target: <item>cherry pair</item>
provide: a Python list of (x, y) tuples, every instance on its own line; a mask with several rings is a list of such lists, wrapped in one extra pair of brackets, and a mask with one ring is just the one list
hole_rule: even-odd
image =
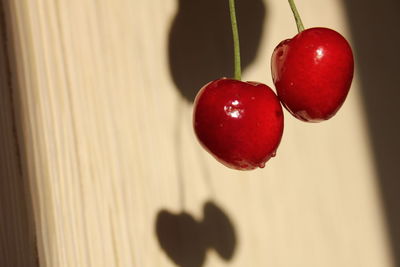
[(299, 27), (299, 33), (293, 38), (282, 41), (274, 50), (271, 62), (272, 77), (277, 92), (277, 96), (271, 88), (264, 84), (256, 82), (243, 82), (239, 80), (223, 78), (210, 82), (200, 90), (195, 100), (193, 118), (194, 129), (198, 139), (204, 148), (209, 152), (219, 161), (228, 167), (239, 170), (250, 170), (259, 167), (264, 167), (266, 162), (275, 155), (281, 140), (284, 124), (283, 112), (280, 103), (294, 116), (302, 121), (313, 122), (319, 122), (331, 118), (343, 104), (348, 93), (352, 81), (354, 64), (352, 51), (350, 46), (343, 36), (333, 30), (326, 28), (312, 28), (304, 30)]

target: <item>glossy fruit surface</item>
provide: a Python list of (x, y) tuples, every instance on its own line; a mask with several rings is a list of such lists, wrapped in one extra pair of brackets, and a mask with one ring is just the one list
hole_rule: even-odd
[(254, 82), (246, 82), (230, 79), (222, 78), (209, 83), (200, 90), (195, 100), (193, 118), (193, 124), (196, 135), (203, 147), (209, 152), (219, 161), (228, 167), (240, 170), (249, 170), (265, 166), (265, 162), (275, 155), (283, 133), (283, 114), (281, 106), (277, 97), (273, 91), (267, 86), (263, 84)]
[(350, 46), (343, 36), (333, 30), (325, 28), (310, 28), (299, 33), (294, 38), (282, 41), (274, 50), (271, 63), (273, 80), (277, 90), (278, 96), (282, 103), (294, 116), (303, 121), (316, 122), (326, 120), (334, 116), (344, 102), (349, 91), (353, 76), (354, 66), (353, 54)]

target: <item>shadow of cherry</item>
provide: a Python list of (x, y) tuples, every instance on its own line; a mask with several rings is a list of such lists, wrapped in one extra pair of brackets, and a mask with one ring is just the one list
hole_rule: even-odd
[[(193, 102), (196, 94), (201, 87), (210, 81), (223, 77), (233, 77), (233, 45), (229, 11), (228, 1), (224, 0), (178, 0), (178, 10), (170, 30), (169, 36), (168, 51), (170, 70), (174, 83), (181, 94), (186, 100)], [(262, 35), (264, 22), (266, 11), (264, 1), (260, 0), (236, 0), (236, 7), (238, 23), (238, 28), (240, 37), (242, 69), (244, 69), (255, 59)]]
[(223, 210), (214, 203), (210, 201), (204, 204), (203, 213), (203, 220), (198, 222), (189, 213), (185, 212), (174, 214), (166, 210), (162, 210), (158, 212), (156, 220), (156, 234), (161, 247), (169, 258), (177, 265), (183, 267), (200, 267), (204, 265), (207, 249), (211, 248), (215, 250), (221, 258), (228, 261), (233, 257), (235, 250), (237, 241), (233, 224)]

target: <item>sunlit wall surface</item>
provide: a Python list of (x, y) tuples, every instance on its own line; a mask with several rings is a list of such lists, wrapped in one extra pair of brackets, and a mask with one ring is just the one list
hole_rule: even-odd
[[(335, 117), (328, 121), (316, 124), (302, 123), (285, 111), (284, 135), (276, 156), (262, 169), (249, 172), (234, 171), (226, 168), (212, 158), (197, 142), (192, 127), (193, 100), (198, 90), (209, 81), (233, 74), (231, 34), (227, 0), (63, 0), (19, 1), (3, 0), (4, 18), (0, 72), (3, 77), (1, 89), (2, 101), (0, 123), (9, 130), (1, 136), (0, 158), (11, 161), (2, 178), (0, 240), (1, 256), (0, 266), (26, 267), (26, 261), (42, 267), (178, 266), (182, 267), (225, 266), (248, 267), (268, 266), (275, 267), (393, 267), (399, 264), (400, 232), (399, 205), (399, 119), (395, 110), (399, 93), (399, 4), (397, 0), (370, 1), (354, 0), (296, 0), (306, 27), (324, 26), (337, 30), (347, 38), (354, 49), (356, 68), (353, 84), (347, 100)], [(293, 37), (297, 31), (288, 3), (282, 0), (236, 0), (242, 51), (243, 80), (263, 82), (272, 87), (270, 60), (273, 49), (282, 40)], [(8, 203), (18, 203), (13, 210)]]

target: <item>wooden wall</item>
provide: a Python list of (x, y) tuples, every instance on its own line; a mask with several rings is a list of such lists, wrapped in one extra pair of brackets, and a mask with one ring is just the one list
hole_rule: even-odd
[[(175, 266), (189, 267), (212, 266), (264, 266), (385, 267), (394, 266), (377, 178), (378, 174), (373, 154), (358, 71), (346, 104), (332, 120), (318, 124), (304, 124), (285, 113), (285, 132), (277, 154), (264, 169), (248, 172), (232, 171), (219, 164), (199, 146), (193, 134), (191, 118), (193, 96), (202, 84), (219, 77), (231, 75), (231, 48), (226, 1), (218, 0), (35, 0), (3, 0), (3, 26), (0, 78), (1, 130), (0, 157), (1, 191), (0, 266), (82, 267)], [(274, 46), (297, 32), (287, 1), (238, 1), (244, 64), (243, 80), (261, 81), (272, 86), (269, 63)], [(306, 27), (325, 26), (339, 30), (352, 44), (353, 39), (343, 3), (337, 0), (306, 0), (297, 2)]]

